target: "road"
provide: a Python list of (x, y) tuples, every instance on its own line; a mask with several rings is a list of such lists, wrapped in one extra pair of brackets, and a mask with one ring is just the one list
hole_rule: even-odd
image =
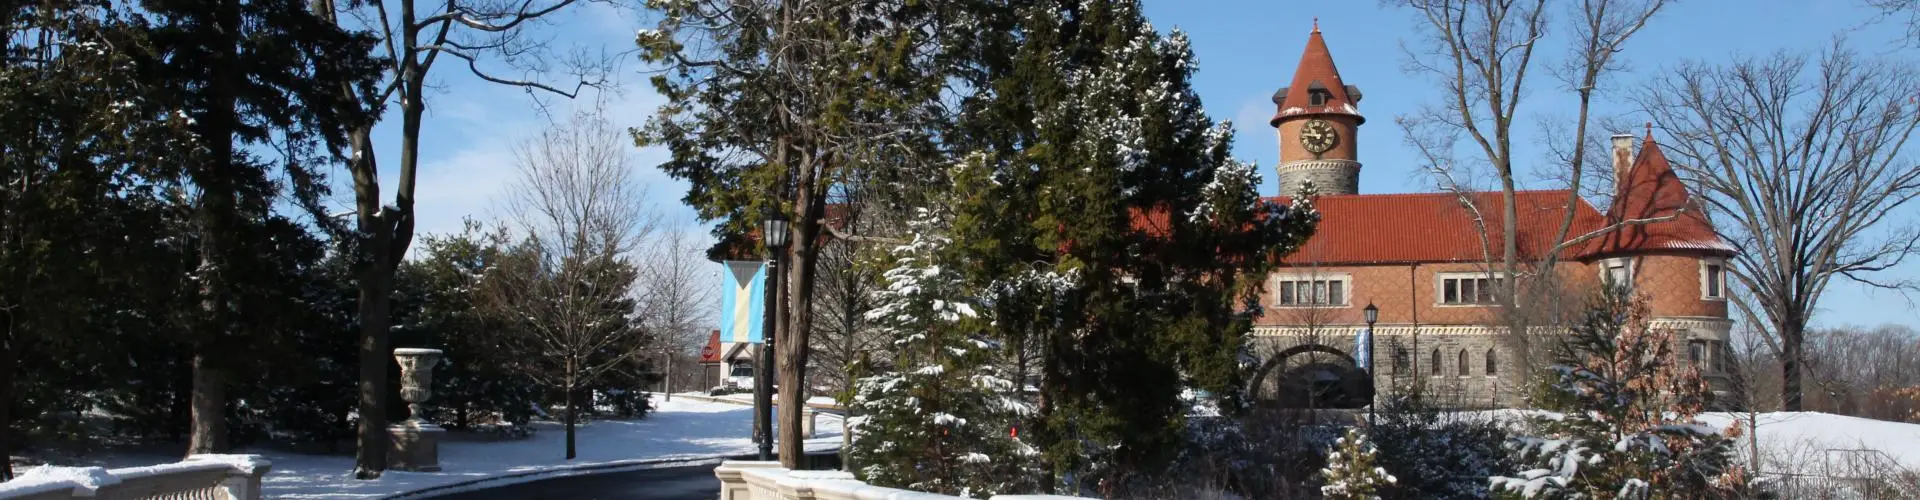
[(712, 473), (717, 464), (660, 468), (582, 476), (560, 477), (513, 485), (439, 497), (448, 500), (710, 500), (719, 496), (719, 482)]
[[(719, 496), (719, 483), (713, 472), (717, 464), (670, 467), (588, 475), (560, 477), (433, 498), (450, 500), (711, 500)], [(815, 469), (835, 469), (839, 467), (839, 456), (833, 453), (807, 454), (807, 465)]]

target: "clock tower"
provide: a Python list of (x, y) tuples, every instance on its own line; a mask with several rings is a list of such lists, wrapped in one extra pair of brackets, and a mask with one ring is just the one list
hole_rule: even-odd
[(1366, 121), (1356, 108), (1362, 97), (1359, 88), (1342, 82), (1316, 21), (1290, 86), (1279, 89), (1272, 98), (1277, 110), (1270, 123), (1278, 132), (1280, 160), (1277, 168), (1280, 180), (1280, 196), (1293, 195), (1306, 182), (1312, 182), (1319, 194), (1357, 194), (1360, 165), (1357, 156), (1357, 127)]

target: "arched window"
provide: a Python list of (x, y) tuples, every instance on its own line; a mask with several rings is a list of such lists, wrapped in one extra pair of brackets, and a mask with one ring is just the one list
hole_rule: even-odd
[(1402, 346), (1394, 346), (1392, 357), (1392, 370), (1397, 375), (1404, 374), (1408, 369), (1410, 362), (1410, 354), (1406, 348)]
[(1434, 376), (1439, 376), (1443, 373), (1442, 368), (1442, 353), (1440, 349), (1436, 348), (1432, 350), (1430, 357), (1430, 373)]
[(1468, 376), (1470, 370), (1469, 355), (1467, 350), (1463, 349), (1458, 352), (1458, 374), (1463, 377)]
[(1490, 348), (1487, 351), (1485, 355), (1485, 375), (1492, 376), (1497, 375), (1497, 366), (1495, 350)]

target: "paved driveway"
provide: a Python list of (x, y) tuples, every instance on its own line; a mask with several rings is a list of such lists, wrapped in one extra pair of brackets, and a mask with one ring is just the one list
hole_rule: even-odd
[(436, 497), (449, 500), (711, 500), (719, 496), (719, 483), (713, 474), (714, 465), (702, 465), (662, 468), (581, 476), (561, 477), (465, 493)]

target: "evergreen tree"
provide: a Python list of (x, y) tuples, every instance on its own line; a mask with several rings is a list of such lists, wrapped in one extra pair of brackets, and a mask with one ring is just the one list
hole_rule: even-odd
[(978, 498), (1030, 488), (1035, 477), (1030, 465), (1037, 452), (1012, 434), (1018, 418), (1031, 413), (1031, 407), (1015, 396), (1015, 384), (993, 364), (994, 343), (989, 341), (976, 292), (969, 289), (945, 250), (952, 243), (940, 232), (944, 222), (930, 210), (922, 210), (912, 225), (913, 241), (894, 249), (895, 266), (885, 273), (886, 287), (877, 293), (878, 306), (867, 315), (893, 337), (894, 369), (861, 379), (852, 403), (854, 435), (852, 453), (860, 478), (873, 484)]
[(1379, 500), (1382, 492), (1397, 482), (1395, 477), (1376, 465), (1376, 448), (1366, 441), (1366, 437), (1357, 429), (1349, 429), (1343, 437), (1336, 441), (1333, 450), (1328, 454), (1326, 467), (1320, 472), (1325, 484), (1319, 489), (1327, 500)]
[[(282, 193), (272, 176), (282, 173), (295, 182), (294, 198), (311, 203), (324, 189), (316, 163), (332, 159), (315, 151), (345, 142), (334, 89), (369, 82), (377, 70), (369, 61), (371, 39), (345, 32), (309, 12), (303, 0), (145, 0), (141, 5), (151, 22), (147, 36), (155, 50), (141, 61), (141, 73), (162, 85), (167, 99), (178, 107), (167, 114), (180, 116), (183, 147), (167, 158), (191, 189), (191, 225), (199, 262), (190, 277), (196, 285), (200, 314), (192, 322), (193, 421), (188, 453), (224, 452), (229, 448), (226, 416), (228, 385), (248, 351), (271, 338), (267, 328), (257, 323), (282, 315), (283, 297), (252, 292), (284, 289), (274, 255), (294, 232), (304, 237), (303, 227), (274, 212), (274, 203)], [(317, 219), (332, 219), (319, 211)]]
[(1399, 389), (1381, 405), (1377, 424), (1368, 427), (1369, 439), (1378, 447), (1377, 464), (1396, 473), (1399, 480), (1380, 491), (1383, 497), (1401, 499), (1463, 500), (1488, 498), (1490, 494), (1485, 478), (1512, 467), (1506, 447), (1510, 432), (1501, 420), (1440, 411), (1436, 406), (1426, 403), (1417, 386)]
[(1230, 158), (1231, 126), (1208, 118), (1188, 81), (1197, 67), (1185, 36), (1177, 31), (1163, 37), (1146, 22), (1136, 2), (999, 2), (1000, 10), (982, 9), (974, 37), (964, 40), (967, 86), (983, 91), (964, 100), (952, 133), (942, 134), (954, 150), (979, 151), (985, 158), (952, 179), (959, 193), (954, 228), (957, 250), (968, 257), (970, 280), (1005, 293), (994, 301), (996, 336), (1016, 349), (1040, 352), (1040, 423), (1035, 434), (1058, 479), (1073, 478), (1069, 491), (1099, 480), (1124, 489), (1122, 478), (1155, 475), (1182, 444), (1183, 390), (1192, 387), (1223, 395), (1229, 413), (1241, 408), (1239, 357), (1257, 305), (1252, 301), (1268, 269), (1309, 235), (1317, 216), (1302, 199), (1294, 205), (1259, 198), (1257, 167)]
[(1529, 419), (1536, 436), (1520, 438), (1516, 443), (1524, 469), (1514, 476), (1492, 476), (1489, 484), (1502, 497), (1539, 498), (1742, 498), (1746, 485), (1741, 468), (1732, 463), (1735, 434), (1724, 435), (1694, 419), (1711, 397), (1696, 368), (1675, 357), (1676, 330), (1651, 327), (1645, 303), (1622, 288), (1607, 287), (1555, 351), (1554, 363), (1529, 398), (1545, 414)]

